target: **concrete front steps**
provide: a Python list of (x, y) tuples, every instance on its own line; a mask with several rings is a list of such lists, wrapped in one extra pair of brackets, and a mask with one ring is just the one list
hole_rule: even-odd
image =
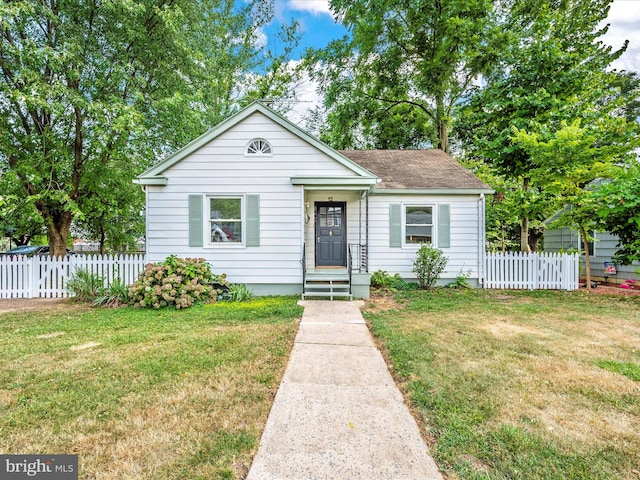
[(302, 299), (312, 298), (327, 299), (332, 300), (335, 298), (347, 298), (352, 301), (353, 296), (350, 291), (351, 287), (349, 279), (349, 272), (345, 269), (328, 269), (326, 270), (315, 270), (307, 271), (303, 288)]

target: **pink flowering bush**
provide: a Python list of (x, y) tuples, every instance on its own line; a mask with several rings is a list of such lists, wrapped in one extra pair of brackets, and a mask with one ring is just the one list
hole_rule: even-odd
[(179, 258), (172, 255), (163, 262), (154, 264), (147, 264), (136, 282), (129, 289), (129, 304), (136, 307), (159, 308), (174, 305), (176, 309), (187, 308), (198, 302), (202, 303), (216, 301), (219, 295), (229, 288), (230, 284), (226, 279), (224, 274), (217, 276), (212, 273), (209, 265), (204, 259), (188, 258)]

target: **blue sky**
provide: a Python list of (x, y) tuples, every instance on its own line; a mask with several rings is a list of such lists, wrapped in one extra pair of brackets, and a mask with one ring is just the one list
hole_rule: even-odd
[[(329, 8), (329, 0), (275, 0), (275, 20), (264, 30), (269, 46), (277, 47), (274, 33), (279, 24), (295, 19), (299, 22), (304, 33), (300, 47), (296, 53), (295, 58), (299, 58), (307, 47), (313, 47), (320, 48), (326, 46), (332, 39), (339, 38), (347, 34), (347, 30), (334, 20)], [(611, 25), (610, 29), (604, 40), (617, 47), (627, 38), (631, 41), (629, 49), (618, 63), (618, 68), (623, 68), (629, 70), (640, 70), (640, 0), (615, 0), (612, 5), (608, 21)]]
[(279, 47), (275, 38), (275, 33), (281, 24), (290, 23), (293, 18), (299, 23), (303, 34), (300, 44), (294, 55), (294, 59), (299, 59), (307, 48), (311, 47), (318, 48), (323, 48), (333, 39), (341, 38), (349, 32), (341, 24), (336, 22), (329, 9), (329, 0), (275, 0), (275, 20), (264, 30), (268, 47), (279, 52)]
[[(294, 54), (293, 59), (299, 59), (307, 47), (323, 48), (332, 40), (343, 36), (348, 33), (346, 29), (334, 20), (329, 8), (329, 0), (275, 0), (275, 17), (273, 22), (264, 29), (265, 40), (269, 48), (279, 51), (279, 47), (275, 38), (275, 32), (280, 24), (290, 22), (292, 18), (298, 21), (302, 29), (303, 35), (300, 46)], [(630, 42), (629, 49), (612, 67), (622, 70), (640, 71), (640, 0), (614, 0), (607, 21), (611, 26), (603, 41), (618, 49), (627, 38)], [(314, 92), (315, 88), (312, 84), (305, 84), (298, 91), (298, 98), (305, 101), (293, 110), (289, 117), (294, 121), (299, 122), (308, 108), (312, 108), (314, 104), (320, 101), (318, 95)]]

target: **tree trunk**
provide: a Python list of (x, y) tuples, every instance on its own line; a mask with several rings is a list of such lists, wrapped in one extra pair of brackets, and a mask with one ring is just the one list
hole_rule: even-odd
[(100, 227), (100, 234), (99, 247), (99, 251), (100, 255), (104, 255), (106, 236), (104, 226), (101, 222)]
[(544, 227), (538, 227), (534, 228), (529, 228), (529, 237), (528, 241), (531, 252), (539, 252), (539, 240), (543, 237), (544, 233)]
[(448, 138), (448, 127), (446, 115), (445, 116), (444, 98), (438, 97), (436, 100), (436, 116), (435, 121), (437, 129), (438, 139), (438, 148), (446, 153), (450, 153), (449, 143)]
[(586, 287), (587, 291), (591, 292), (591, 280), (590, 263), (589, 246), (589, 242), (586, 230), (583, 226), (580, 226), (580, 230), (583, 241), (583, 245), (585, 253), (585, 267)]
[[(528, 239), (529, 233), (528, 219), (527, 215), (523, 213), (521, 217), (520, 235), (521, 237), (521, 252), (531, 252)], [(522, 183), (522, 188), (523, 194), (527, 192), (528, 188), (529, 178), (524, 177)]]
[(521, 219), (520, 233), (521, 239), (521, 252), (530, 252), (531, 250), (528, 241), (528, 219), (526, 216), (522, 216)]
[(69, 236), (72, 218), (71, 212), (64, 211), (62, 212), (53, 212), (53, 215), (46, 221), (49, 240), (49, 252), (51, 257), (60, 256), (66, 256), (66, 251), (67, 243)]

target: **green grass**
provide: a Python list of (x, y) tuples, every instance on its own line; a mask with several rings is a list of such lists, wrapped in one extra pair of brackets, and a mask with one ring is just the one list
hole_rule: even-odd
[[(97, 309), (71, 308), (0, 315), (0, 365), (0, 450), (4, 453), (77, 453), (80, 457), (80, 478), (207, 478), (242, 478), (248, 469), (285, 366), (295, 333), (295, 318), (300, 317), (302, 310), (296, 303), (297, 298), (261, 298), (248, 302), (205, 305), (183, 310)], [(37, 338), (52, 333), (64, 333), (50, 338)]]
[(609, 360), (599, 360), (597, 363), (599, 367), (609, 371), (623, 375), (635, 381), (640, 382), (640, 364), (633, 363), (629, 362), (620, 362)]
[(637, 380), (640, 339), (640, 299), (590, 296), (580, 292), (501, 292), (440, 289), (430, 292), (410, 292), (397, 295), (400, 308), (388, 311), (370, 310), (365, 315), (388, 357), (402, 387), (419, 413), (418, 420), (440, 467), (451, 478), (476, 479), (593, 479), (636, 478), (640, 477), (640, 398)]

